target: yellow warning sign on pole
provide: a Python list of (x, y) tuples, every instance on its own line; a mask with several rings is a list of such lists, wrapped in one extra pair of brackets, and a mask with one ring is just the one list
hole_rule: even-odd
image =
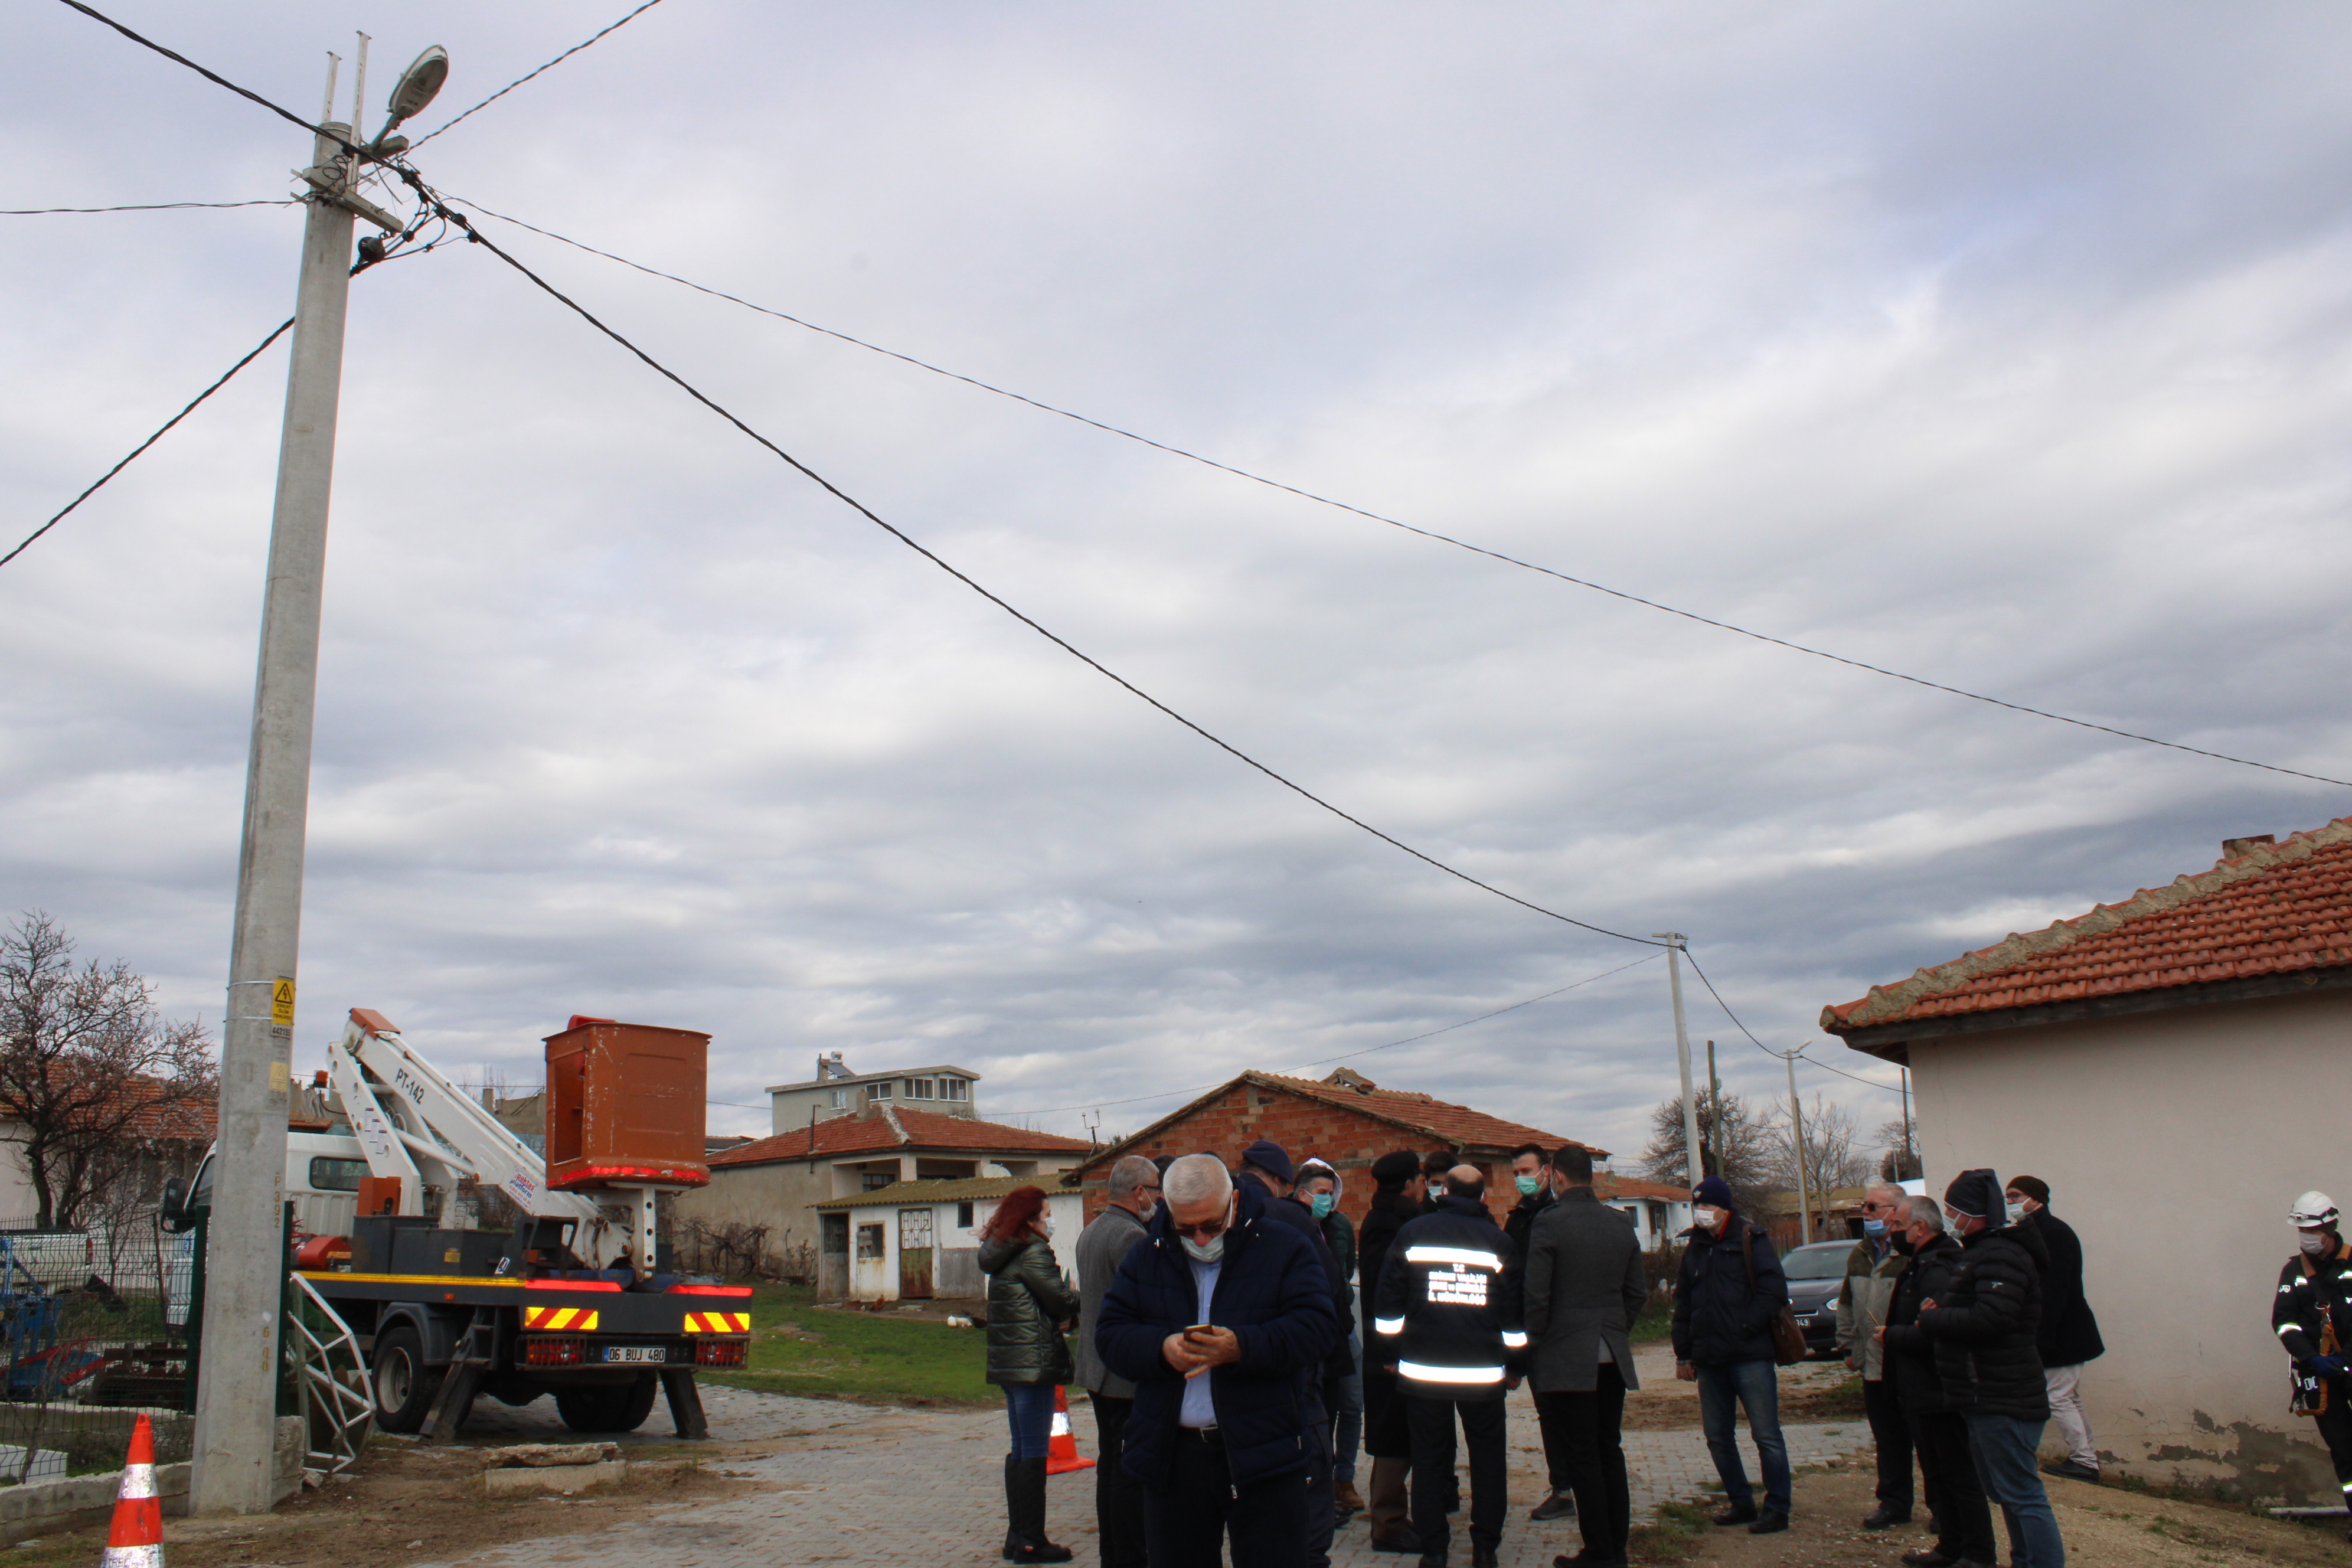
[(271, 1023), (277, 1026), (290, 1026), (294, 1020), (296, 994), (296, 984), (291, 978), (280, 977), (273, 984)]

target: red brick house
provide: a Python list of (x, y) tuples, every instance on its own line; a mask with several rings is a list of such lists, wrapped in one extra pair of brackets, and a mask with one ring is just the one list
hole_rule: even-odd
[[(1118, 1142), (1096, 1152), (1062, 1178), (1083, 1187), (1088, 1218), (1103, 1207), (1103, 1186), (1112, 1162), (1124, 1155), (1214, 1153), (1234, 1165), (1245, 1145), (1264, 1137), (1284, 1147), (1295, 1163), (1314, 1154), (1338, 1170), (1343, 1189), (1340, 1210), (1359, 1224), (1366, 1216), (1373, 1189), (1368, 1168), (1379, 1156), (1398, 1149), (1447, 1152), (1487, 1173), (1489, 1205), (1499, 1217), (1517, 1198), (1507, 1173), (1511, 1149), (1526, 1142), (1554, 1150), (1574, 1140), (1416, 1092), (1383, 1088), (1343, 1068), (1320, 1082), (1250, 1070)], [(1591, 1151), (1597, 1163), (1608, 1155), (1598, 1148)]]

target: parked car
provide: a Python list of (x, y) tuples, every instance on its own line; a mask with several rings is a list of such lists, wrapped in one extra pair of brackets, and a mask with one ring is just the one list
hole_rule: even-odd
[(1833, 1352), (1836, 1337), (1836, 1304), (1843, 1282), (1845, 1265), (1855, 1243), (1852, 1237), (1842, 1240), (1810, 1244), (1789, 1250), (1782, 1259), (1792, 1310), (1812, 1354), (1825, 1356)]

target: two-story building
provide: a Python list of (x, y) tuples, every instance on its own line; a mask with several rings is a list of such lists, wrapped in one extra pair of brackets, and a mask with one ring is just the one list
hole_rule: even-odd
[(898, 1068), (859, 1075), (847, 1068), (839, 1051), (817, 1057), (815, 1078), (806, 1081), (770, 1086), (772, 1132), (780, 1134), (823, 1121), (860, 1114), (884, 1105), (967, 1118), (978, 1117), (976, 1088), (980, 1076), (967, 1068), (948, 1065)]

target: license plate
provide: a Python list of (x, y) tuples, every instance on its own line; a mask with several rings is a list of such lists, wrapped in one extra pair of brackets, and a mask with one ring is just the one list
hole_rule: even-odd
[(666, 1348), (658, 1346), (641, 1347), (625, 1346), (606, 1346), (602, 1358), (607, 1363), (660, 1363), (666, 1359)]

